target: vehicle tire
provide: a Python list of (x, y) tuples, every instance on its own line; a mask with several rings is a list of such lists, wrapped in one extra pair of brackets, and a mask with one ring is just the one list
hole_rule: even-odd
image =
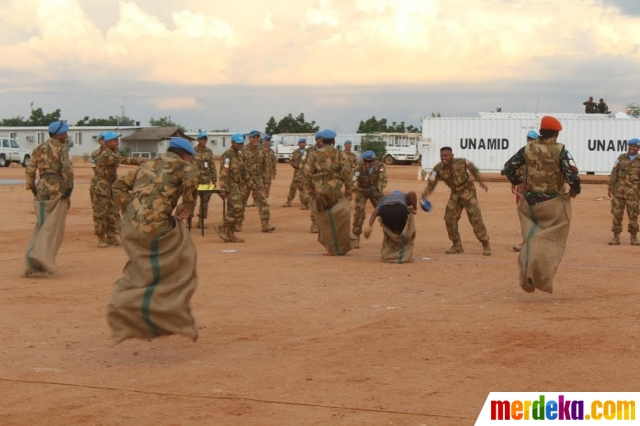
[(387, 165), (393, 165), (395, 162), (394, 158), (390, 155), (386, 155), (383, 160), (384, 164)]
[(30, 156), (28, 155), (26, 155), (23, 160), (22, 165), (24, 168), (28, 167), (28, 166), (30, 162)]
[(9, 167), (10, 163), (10, 161), (6, 160), (4, 153), (3, 155), (0, 155), (0, 167)]

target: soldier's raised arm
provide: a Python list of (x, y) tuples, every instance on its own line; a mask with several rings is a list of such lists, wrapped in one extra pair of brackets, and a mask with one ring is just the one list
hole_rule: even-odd
[(442, 163), (438, 163), (432, 170), (429, 176), (427, 185), (424, 190), (422, 194), (422, 198), (427, 198), (435, 189), (440, 179), (440, 175), (442, 166)]

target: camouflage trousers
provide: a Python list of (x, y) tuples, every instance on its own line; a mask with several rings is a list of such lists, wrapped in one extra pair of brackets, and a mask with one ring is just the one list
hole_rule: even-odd
[[(309, 202), (310, 204), (311, 197), (309, 194), (309, 187), (305, 184), (302, 191), (300, 191), (301, 202), (302, 204), (302, 199), (303, 193), (308, 206)], [(316, 218), (315, 214), (313, 210), (310, 211), (310, 216), (312, 227), (316, 227), (317, 225)]]
[(374, 208), (375, 209), (380, 202), (384, 194), (377, 193), (369, 195), (366, 195), (358, 191), (355, 198), (355, 209), (354, 220), (352, 230), (353, 234), (357, 236), (361, 235), (362, 231), (362, 227), (364, 222), (366, 218), (366, 213), (365, 209), (367, 201), (370, 201)]
[(235, 229), (236, 224), (241, 223), (243, 219), (245, 206), (243, 196), (244, 189), (237, 185), (231, 185), (226, 197), (226, 214), (223, 219), (223, 223), (226, 229)]
[(611, 202), (611, 212), (613, 216), (613, 222), (612, 231), (615, 233), (622, 233), (622, 226), (623, 219), (625, 208), (629, 219), (628, 232), (632, 234), (637, 234), (639, 229), (638, 222), (638, 218), (640, 209), (638, 200), (628, 199), (613, 196)]
[(458, 194), (452, 193), (446, 207), (444, 218), (449, 238), (454, 243), (460, 242), (460, 235), (458, 229), (458, 223), (461, 217), (463, 208), (465, 209), (469, 220), (472, 226), (476, 238), (481, 242), (488, 242), (489, 238), (482, 217), (479, 205), (475, 194), (462, 197)]
[[(294, 176), (290, 185), (289, 193), (287, 199), (289, 203), (295, 199), (296, 191), (298, 190), (299, 180)], [(305, 188), (299, 192), (299, 199), (302, 206), (308, 206), (310, 202), (310, 198)]]
[[(270, 218), (270, 213), (269, 206), (265, 189), (263, 184), (261, 183), (256, 185), (255, 190), (248, 186), (244, 190), (242, 198), (243, 206), (246, 207), (250, 195), (252, 194), (255, 201), (258, 207), (260, 219), (262, 221), (268, 221)], [(242, 214), (240, 222), (241, 224), (244, 220), (245, 216), (245, 209), (243, 208)]]
[(120, 220), (120, 215), (115, 201), (112, 196), (105, 196), (94, 194), (94, 203), (92, 204), (93, 210), (94, 230), (100, 242), (111, 242), (116, 240), (116, 234), (118, 231), (118, 224)]
[(200, 205), (195, 209), (194, 213), (197, 213), (198, 216), (202, 216), (202, 220), (206, 219), (208, 216), (208, 208), (212, 193), (199, 193)]

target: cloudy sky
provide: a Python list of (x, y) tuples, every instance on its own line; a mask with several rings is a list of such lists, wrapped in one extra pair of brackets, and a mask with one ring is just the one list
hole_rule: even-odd
[(501, 107), (503, 111), (583, 112), (582, 102), (589, 96), (606, 98), (611, 110), (624, 110), (629, 102), (640, 102), (640, 0), (125, 0), (0, 0), (0, 118), (29, 115), (31, 102), (47, 112), (61, 107), (64, 118), (73, 123), (84, 116), (97, 117), (120, 115), (123, 106), (127, 116), (147, 124), (150, 117), (169, 116), (189, 129), (228, 128), (239, 131), (263, 127), (270, 116), (303, 113), (321, 126), (354, 133), (359, 121), (373, 115), (420, 126), (421, 118), (436, 111), (448, 116), (467, 116)]

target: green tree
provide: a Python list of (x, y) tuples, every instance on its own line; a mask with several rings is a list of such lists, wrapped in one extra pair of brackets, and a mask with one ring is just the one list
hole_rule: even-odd
[(214, 129), (209, 132), (216, 133), (229, 133), (230, 131), (230, 129), (228, 128), (225, 128), (221, 129)]
[(389, 125), (386, 118), (377, 119), (374, 115), (372, 117), (364, 121), (360, 121), (357, 133), (420, 133), (422, 129), (410, 125), (408, 127), (404, 121), (398, 123), (394, 121)]
[(372, 134), (368, 134), (362, 137), (361, 144), (361, 149), (363, 152), (369, 150), (373, 151), (378, 159), (384, 158), (386, 151), (386, 143), (378, 136)]
[(631, 116), (638, 118), (640, 118), (640, 104), (636, 103), (632, 103), (627, 106), (627, 111), (629, 111)]
[(85, 116), (85, 117), (77, 122), (75, 126), (130, 126), (139, 125), (138, 121), (136, 125), (136, 121), (128, 117), (112, 116), (107, 117), (109, 118), (100, 118), (102, 119), (94, 118), (90, 119), (89, 116)]
[(0, 123), (3, 126), (12, 127), (16, 127), (29, 126), (28, 121), (24, 117), (20, 116), (17, 116), (6, 119), (3, 119)]
[(61, 114), (61, 110), (57, 109), (51, 113), (45, 114), (41, 108), (31, 109), (31, 115), (28, 121), (28, 126), (47, 126), (51, 123), (55, 121), (59, 121)]
[(275, 120), (272, 116), (267, 123), (265, 132), (271, 135), (273, 134), (288, 133), (314, 133), (319, 130), (319, 126), (317, 126), (315, 121), (307, 122), (303, 112), (294, 118), (291, 113), (284, 117), (276, 124)]
[(186, 129), (185, 127), (172, 121), (171, 117), (169, 116), (165, 116), (157, 119), (154, 119), (152, 116), (149, 121), (149, 122), (151, 126), (168, 127), (176, 127), (180, 128), (183, 132), (187, 130)]

